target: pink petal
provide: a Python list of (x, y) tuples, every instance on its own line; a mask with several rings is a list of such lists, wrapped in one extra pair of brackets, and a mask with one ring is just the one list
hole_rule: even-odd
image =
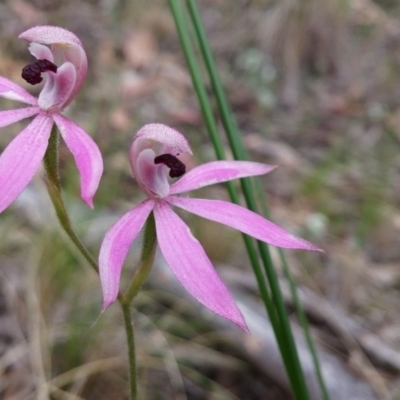
[(38, 101), (39, 106), (44, 110), (58, 111), (62, 109), (74, 89), (76, 80), (76, 70), (72, 63), (67, 62), (57, 69), (57, 73), (51, 72), (46, 72), (45, 84), (39, 96)]
[(17, 84), (1, 76), (0, 77), (0, 97), (2, 97), (21, 102), (33, 105), (37, 105), (38, 103), (37, 99), (30, 94), (23, 88)]
[(262, 241), (278, 247), (287, 248), (320, 251), (317, 247), (305, 240), (294, 236), (278, 226), (257, 214), (243, 207), (225, 201), (175, 197), (170, 195), (166, 200), (172, 204), (192, 213), (211, 220), (224, 224)]
[(3, 127), (10, 125), (16, 122), (21, 120), (32, 116), (39, 113), (40, 112), (39, 108), (35, 107), (31, 107), (27, 108), (17, 109), (14, 110), (0, 111), (0, 128)]
[(61, 43), (73, 45), (83, 46), (77, 36), (71, 32), (62, 28), (54, 26), (44, 25), (46, 26), (37, 26), (29, 29), (20, 34), (19, 38), (27, 40), (31, 42), (35, 42), (48, 45), (57, 43)]
[(170, 194), (176, 194), (198, 189), (205, 186), (228, 181), (239, 178), (265, 174), (273, 170), (275, 166), (252, 162), (244, 161), (214, 161), (195, 167), (187, 173), (178, 181), (171, 186), (170, 190)]
[(142, 228), (146, 220), (154, 206), (154, 200), (146, 200), (132, 210), (127, 213), (112, 226), (106, 234), (101, 246), (99, 257), (99, 271), (103, 294), (103, 311), (112, 303), (116, 300), (119, 290), (120, 277), (122, 267), (130, 247)]
[(97, 190), (103, 170), (103, 160), (99, 148), (90, 136), (80, 127), (60, 114), (53, 114), (53, 118), (57, 125), (63, 138), (74, 157), (81, 176), (81, 197), (89, 206), (93, 208), (93, 198)]
[(40, 114), (10, 143), (0, 156), (0, 212), (7, 208), (12, 201), (20, 194), (30, 181), (35, 173), (46, 151), (53, 121), (45, 113)]
[[(140, 129), (135, 136), (130, 151), (130, 161), (133, 174), (142, 190), (151, 197), (165, 197), (169, 192), (169, 183), (166, 175), (167, 171), (165, 165), (155, 165), (154, 158), (158, 155), (167, 153), (177, 155), (180, 153), (187, 153), (192, 154), (186, 138), (179, 132), (163, 124), (147, 124)], [(154, 156), (153, 161), (149, 157), (151, 151)]]
[[(146, 143), (146, 141), (154, 141), (163, 145), (163, 149), (162, 153), (171, 153), (175, 155), (181, 153), (193, 154), (192, 153), (187, 140), (183, 134), (174, 129), (162, 124), (156, 123), (152, 123), (143, 126), (136, 134), (131, 148), (131, 160), (134, 160), (139, 152), (144, 148), (140, 143)], [(149, 147), (148, 145), (144, 145), (144, 147)]]
[(246, 331), (248, 330), (244, 318), (226, 287), (219, 277), (199, 242), (193, 236), (188, 226), (172, 211), (167, 203), (163, 201), (158, 201), (154, 209), (158, 242), (162, 253), (166, 261), (173, 271), (177, 278), (187, 291), (192, 295), (201, 303), (215, 313), (233, 322)]
[(141, 151), (136, 160), (136, 166), (135, 177), (140, 187), (151, 197), (156, 196), (160, 198), (166, 197), (169, 193), (170, 186), (167, 178), (165, 165), (157, 165), (153, 162), (157, 154), (151, 149), (146, 149)]
[[(80, 46), (76, 47), (62, 48), (62, 52), (63, 56), (67, 62), (71, 62), (74, 66), (76, 70), (76, 79), (74, 88), (71, 93), (68, 99), (64, 102), (63, 107), (66, 107), (77, 95), (83, 84), (86, 77), (88, 65), (87, 64), (87, 57), (83, 47)], [(53, 46), (55, 51), (58, 47)]]
[(31, 43), (29, 46), (29, 52), (38, 60), (47, 60), (53, 62), (54, 62), (53, 55), (51, 51), (47, 46), (37, 43)]

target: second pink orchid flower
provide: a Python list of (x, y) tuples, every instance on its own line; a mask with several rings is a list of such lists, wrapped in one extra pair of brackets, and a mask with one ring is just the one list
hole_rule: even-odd
[[(198, 166), (185, 174), (185, 166), (176, 156), (182, 153), (192, 154), (185, 136), (177, 131), (162, 124), (149, 124), (141, 128), (135, 136), (130, 153), (130, 159), (133, 173), (139, 185), (149, 198), (123, 216), (108, 231), (102, 243), (99, 258), (100, 277), (103, 291), (103, 310), (116, 300), (119, 290), (121, 269), (130, 247), (144, 225), (150, 213), (154, 212), (157, 240), (161, 251), (167, 263), (185, 289), (201, 303), (215, 313), (230, 320), (243, 329), (248, 330), (245, 321), (228, 290), (218, 275), (200, 243), (192, 234), (189, 228), (173, 210), (171, 206), (176, 206), (189, 212), (213, 221), (219, 222), (272, 245), (288, 249), (320, 250), (315, 246), (303, 239), (294, 236), (278, 226), (246, 208), (225, 201), (190, 198), (177, 195), (206, 186), (239, 178), (266, 174), (272, 170), (273, 166), (248, 161), (215, 161)], [(183, 177), (171, 185), (168, 180), (168, 172), (170, 177)]]

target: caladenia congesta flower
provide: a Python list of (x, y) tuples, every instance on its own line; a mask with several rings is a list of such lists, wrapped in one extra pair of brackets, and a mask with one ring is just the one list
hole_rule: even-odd
[[(225, 201), (190, 198), (177, 195), (206, 186), (239, 178), (265, 174), (273, 170), (274, 166), (244, 161), (217, 161), (204, 164), (194, 168), (185, 174), (185, 166), (176, 156), (182, 153), (192, 154), (186, 138), (180, 132), (161, 124), (150, 124), (144, 126), (137, 132), (130, 150), (130, 159), (133, 173), (139, 185), (148, 198), (117, 221), (106, 234), (101, 247), (99, 258), (100, 276), (104, 299), (103, 310), (116, 300), (119, 290), (121, 268), (131, 245), (141, 230), (150, 213), (154, 212), (157, 240), (161, 251), (167, 263), (185, 289), (201, 303), (215, 313), (230, 320), (243, 329), (248, 330), (245, 321), (228, 290), (217, 274), (200, 243), (193, 236), (189, 228), (170, 206), (175, 206), (197, 215), (229, 226), (257, 239), (278, 247), (318, 251), (319, 249), (307, 241), (292, 235), (273, 223), (245, 208)], [(171, 185), (167, 177), (182, 177)]]
[(19, 37), (30, 42), (29, 51), (37, 59), (22, 69), (22, 77), (29, 83), (34, 85), (44, 80), (44, 85), (37, 99), (19, 85), (5, 78), (0, 76), (0, 97), (22, 102), (30, 106), (0, 112), (0, 127), (4, 127), (25, 118), (36, 116), (33, 120), (7, 147), (0, 156), (0, 213), (4, 210), (22, 191), (31, 180), (45, 154), (53, 124), (56, 124), (65, 142), (75, 159), (81, 178), (81, 197), (89, 206), (93, 208), (93, 197), (98, 187), (103, 169), (103, 163), (100, 151), (94, 141), (83, 129), (61, 114), (62, 110), (74, 99), (83, 84), (87, 71), (87, 57), (80, 40), (72, 33), (62, 28), (51, 26), (36, 26), (22, 33)]

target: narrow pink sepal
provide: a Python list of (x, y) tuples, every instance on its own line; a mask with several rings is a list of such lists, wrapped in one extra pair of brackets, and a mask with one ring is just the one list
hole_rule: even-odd
[(198, 189), (206, 186), (228, 181), (239, 178), (261, 175), (265, 174), (273, 170), (275, 166), (260, 163), (244, 161), (214, 161), (196, 167), (188, 172), (178, 181), (171, 186), (170, 190), (170, 194), (176, 194)]
[(224, 224), (262, 241), (275, 246), (285, 248), (298, 249), (316, 251), (323, 251), (318, 248), (304, 239), (296, 237), (286, 231), (277, 225), (255, 213), (243, 207), (225, 201), (175, 197), (170, 195), (166, 200), (170, 203), (192, 213), (205, 218), (211, 220)]
[(53, 114), (53, 118), (57, 125), (63, 138), (74, 157), (81, 177), (81, 196), (84, 202), (93, 208), (93, 198), (97, 190), (103, 171), (103, 160), (99, 148), (86, 131), (65, 117), (60, 114)]
[(215, 270), (201, 245), (193, 236), (188, 226), (171, 210), (169, 205), (163, 201), (158, 201), (154, 208), (154, 212), (156, 224), (157, 238), (162, 253), (167, 263), (173, 271), (177, 278), (187, 291), (206, 307), (215, 313), (233, 322), (245, 331), (249, 331), (242, 314), (236, 305), (233, 298)]
[(37, 99), (30, 94), (23, 88), (19, 85), (1, 76), (0, 77), (0, 97), (2, 97), (32, 105), (37, 105), (38, 103)]
[(71, 94), (74, 89), (76, 81), (76, 70), (72, 63), (67, 62), (57, 69), (57, 73), (47, 72), (45, 84), (39, 96), (38, 101), (39, 106), (44, 110), (51, 110), (58, 111), (62, 109), (64, 105), (71, 95)]
[(130, 247), (142, 228), (146, 220), (154, 206), (154, 200), (146, 200), (127, 213), (120, 219), (109, 229), (104, 238), (101, 247), (99, 257), (99, 271), (103, 294), (103, 311), (116, 300), (119, 290), (121, 270)]
[(59, 27), (47, 25), (43, 25), (30, 28), (19, 35), (19, 38), (27, 40), (31, 42), (35, 42), (49, 45), (57, 43), (61, 43), (73, 45), (77, 45), (82, 47), (82, 44), (76, 35), (69, 31)]
[(27, 108), (17, 109), (12, 110), (0, 111), (0, 128), (3, 127), (10, 125), (16, 122), (21, 120), (32, 116), (39, 113), (40, 112), (39, 108), (35, 107), (31, 107)]
[(46, 114), (41, 113), (10, 143), (0, 156), (0, 213), (9, 206), (12, 201), (20, 194), (30, 181), (35, 173), (46, 151), (53, 121)]

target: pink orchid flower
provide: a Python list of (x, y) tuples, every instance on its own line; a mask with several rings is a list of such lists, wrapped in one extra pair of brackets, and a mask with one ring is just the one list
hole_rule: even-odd
[(200, 216), (229, 226), (257, 239), (278, 247), (311, 250), (320, 250), (312, 244), (287, 232), (278, 226), (246, 208), (224, 201), (189, 198), (176, 195), (206, 186), (239, 178), (265, 174), (273, 170), (274, 166), (244, 161), (217, 161), (204, 164), (192, 169), (176, 182), (170, 185), (167, 176), (168, 169), (170, 177), (181, 177), (185, 172), (185, 166), (176, 156), (182, 153), (192, 154), (186, 138), (176, 130), (161, 124), (151, 124), (143, 126), (137, 133), (130, 150), (130, 159), (133, 173), (139, 185), (148, 198), (117, 221), (106, 234), (101, 247), (99, 258), (100, 276), (104, 298), (103, 311), (117, 299), (122, 266), (131, 245), (141, 230), (150, 212), (154, 213), (158, 243), (165, 260), (185, 289), (201, 303), (215, 313), (233, 322), (243, 329), (248, 330), (245, 321), (228, 290), (217, 274), (200, 243), (193, 236), (189, 228), (171, 208), (173, 205)]
[(40, 83), (44, 79), (44, 85), (38, 97), (34, 97), (19, 85), (5, 78), (0, 76), (0, 97), (16, 100), (30, 105), (29, 107), (10, 110), (0, 112), (0, 128), (29, 117), (36, 116), (33, 120), (8, 146), (0, 156), (0, 213), (7, 207), (23, 190), (31, 180), (45, 154), (53, 123), (56, 124), (66, 144), (74, 156), (81, 178), (81, 197), (89, 206), (93, 208), (93, 197), (98, 187), (103, 169), (103, 163), (100, 151), (90, 136), (80, 127), (61, 114), (62, 110), (75, 98), (85, 79), (87, 70), (87, 57), (80, 41), (74, 34), (62, 28), (51, 26), (38, 26), (23, 32), (19, 37), (30, 42), (29, 51), (37, 60), (27, 65), (22, 72), (22, 77), (32, 84)]

